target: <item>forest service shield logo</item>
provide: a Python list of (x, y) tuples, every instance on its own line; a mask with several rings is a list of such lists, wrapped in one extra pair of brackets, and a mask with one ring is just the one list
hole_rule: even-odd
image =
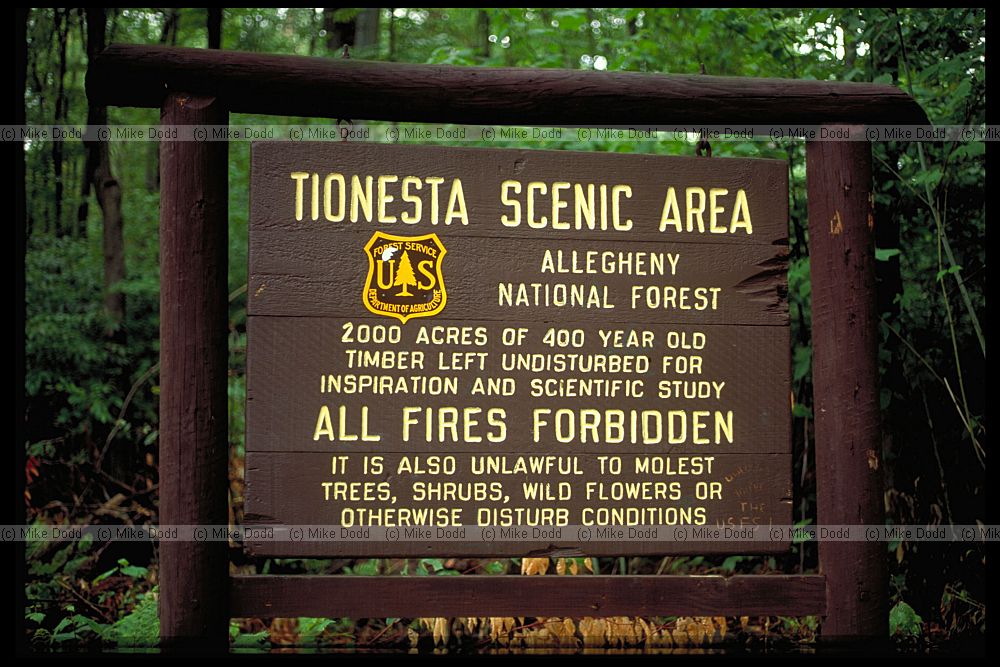
[(399, 318), (404, 325), (409, 318), (434, 316), (444, 309), (447, 299), (440, 263), (447, 251), (436, 234), (410, 237), (392, 235), (376, 231), (364, 247), (370, 265), (363, 295), (363, 303), (374, 314)]

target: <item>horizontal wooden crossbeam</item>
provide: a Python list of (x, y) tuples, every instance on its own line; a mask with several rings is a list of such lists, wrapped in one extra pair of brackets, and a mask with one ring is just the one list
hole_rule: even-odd
[(825, 615), (826, 609), (824, 575), (741, 575), (732, 577), (684, 575), (658, 576), (601, 576), (556, 577), (540, 576), (352, 576), (258, 575), (230, 577), (230, 613), (232, 617), (333, 617), (370, 618), (374, 617), (541, 616), (597, 617), (620, 616), (734, 616), (777, 615), (790, 616)]
[(762, 123), (815, 123), (828, 122), (926, 124), (928, 118), (913, 98), (894, 86), (868, 83), (550, 69), (467, 67), (379, 62), (185, 48), (118, 44), (109, 46), (90, 65), (86, 79), (90, 101), (109, 106), (160, 107), (168, 90), (217, 97), (231, 112), (394, 121), (555, 126)]

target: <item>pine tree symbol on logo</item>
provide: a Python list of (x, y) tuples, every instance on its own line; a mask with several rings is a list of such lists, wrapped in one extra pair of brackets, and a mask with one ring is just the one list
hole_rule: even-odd
[(447, 294), (441, 269), (441, 261), (447, 251), (437, 234), (428, 234), (421, 236), (397, 236), (375, 231), (364, 248), (368, 263), (368, 271), (362, 295), (362, 300), (367, 310), (377, 315), (396, 318), (404, 324), (412, 318), (431, 317), (441, 312), (447, 303)]
[(415, 276), (407, 251), (404, 251), (400, 259), (393, 286), (402, 286), (402, 290), (398, 296), (414, 296), (406, 290), (408, 285), (416, 286), (417, 282)]

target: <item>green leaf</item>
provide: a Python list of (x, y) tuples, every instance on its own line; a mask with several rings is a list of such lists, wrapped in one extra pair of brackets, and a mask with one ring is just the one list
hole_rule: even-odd
[(968, 157), (972, 158), (979, 157), (985, 154), (985, 142), (979, 141), (972, 141), (957, 148), (954, 152), (954, 157)]
[(91, 618), (80, 614), (76, 614), (70, 619), (75, 623), (78, 628), (85, 628), (90, 630), (95, 634), (99, 636), (106, 630), (107, 626), (98, 622)]
[[(801, 544), (808, 541), (809, 532), (803, 530), (801, 531), (797, 530), (792, 540), (793, 544)], [(810, 518), (800, 520), (794, 524), (794, 528), (798, 529), (802, 529), (812, 524), (812, 519)]]
[(353, 570), (353, 574), (364, 576), (372, 576), (378, 574), (379, 564), (378, 559), (370, 559), (357, 564), (356, 565)]
[(889, 249), (875, 248), (875, 254), (876, 260), (881, 261), (887, 261), (893, 257), (901, 254), (900, 249)]
[(900, 601), (891, 609), (889, 621), (890, 631), (890, 636), (901, 636), (920, 637), (922, 630), (922, 619), (907, 603)]
[(724, 571), (730, 573), (734, 572), (738, 564), (743, 560), (743, 556), (728, 556), (724, 561), (721, 566)]
[(963, 268), (959, 265), (954, 265), (946, 269), (943, 269), (937, 272), (936, 277), (936, 281), (940, 281), (945, 276), (959, 273)]
[(484, 572), (488, 574), (501, 574), (504, 572), (505, 568), (503, 563), (499, 561), (493, 561), (486, 564), (483, 568)]
[[(159, 625), (157, 596), (153, 594), (146, 594), (133, 610), (104, 631), (103, 639), (123, 647), (152, 647), (159, 644)], [(150, 593), (157, 591), (155, 587)]]
[(319, 637), (329, 626), (335, 622), (333, 619), (322, 618), (300, 617), (298, 620), (300, 639), (302, 643), (309, 644), (318, 643)]
[(233, 648), (240, 649), (257, 649), (268, 645), (270, 641), (268, 630), (264, 630), (256, 633), (239, 634), (234, 637), (233, 644)]
[(420, 559), (420, 563), (424, 568), (425, 570), (429, 570), (435, 573), (439, 572), (440, 570), (444, 569), (444, 565), (441, 559), (430, 558)]
[(121, 573), (132, 578), (145, 578), (148, 573), (148, 569), (145, 567), (129, 565), (121, 568)]
[(558, 21), (560, 29), (571, 31), (578, 30), (585, 25), (587, 16), (581, 9), (564, 9), (562, 10), (557, 10), (554, 14), (555, 19)]
[(926, 170), (915, 173), (910, 179), (917, 185), (934, 188), (941, 179), (943, 172), (939, 167), (931, 167)]
[(797, 382), (809, 374), (811, 369), (812, 353), (811, 346), (800, 346), (795, 347), (793, 354), (793, 381)]

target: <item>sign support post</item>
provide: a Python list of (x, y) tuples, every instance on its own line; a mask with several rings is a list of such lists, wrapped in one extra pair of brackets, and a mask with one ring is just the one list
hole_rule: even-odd
[[(159, 488), (161, 525), (227, 525), (228, 517), (227, 329), (228, 325), (228, 142), (164, 141), (160, 143), (161, 202), (160, 221), (160, 379)], [(228, 545), (226, 541), (183, 542), (166, 540), (160, 542), (160, 631), (164, 649), (228, 650)], [(228, 112), (216, 98), (170, 92), (162, 103), (161, 122), (165, 125), (228, 125)]]
[[(807, 179), (812, 310), (813, 373), (817, 480), (817, 523), (823, 526), (848, 525), (880, 525), (884, 524), (878, 376), (878, 315), (876, 297), (871, 147), (867, 141), (808, 141), (807, 146)], [(819, 541), (820, 572), (826, 576), (827, 613), (822, 626), (822, 640), (886, 639), (888, 635), (886, 550), (883, 542)], [(852, 134), (863, 131), (861, 127), (852, 126)]]

